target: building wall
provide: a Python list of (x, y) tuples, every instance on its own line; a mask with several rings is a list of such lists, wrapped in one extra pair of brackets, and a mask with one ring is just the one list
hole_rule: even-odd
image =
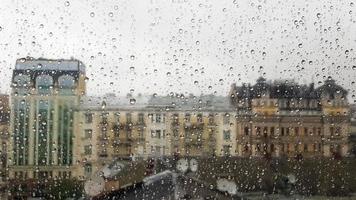
[[(36, 178), (71, 177), (74, 163), (73, 158), (73, 150), (76, 144), (72, 141), (75, 136), (74, 127), (74, 110), (79, 104), (80, 95), (85, 94), (85, 83), (83, 83), (85, 75), (84, 71), (76, 70), (80, 62), (73, 60), (65, 61), (65, 65), (72, 65), (72, 69), (68, 70), (68, 66), (54, 66), (63, 62), (62, 61), (42, 60), (30, 60), (23, 62), (17, 62), (13, 75), (12, 81), (10, 129), (10, 141), (8, 150), (8, 154), (10, 158), (8, 163), (9, 171), (8, 175), (10, 179), (15, 178), (19, 179)], [(33, 68), (35, 63), (39, 63), (37, 68)]]

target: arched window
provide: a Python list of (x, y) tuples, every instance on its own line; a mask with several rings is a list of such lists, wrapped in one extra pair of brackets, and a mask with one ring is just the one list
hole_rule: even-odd
[(31, 84), (31, 80), (30, 76), (26, 75), (18, 74), (20, 75), (16, 75), (13, 80), (13, 86), (18, 94), (21, 95), (23, 95), (29, 92)]
[(36, 88), (38, 92), (38, 94), (50, 94), (53, 87), (53, 78), (51, 76), (47, 75), (41, 75), (36, 78)]
[(75, 82), (74, 77), (68, 75), (64, 75), (60, 77), (59, 77), (58, 81), (59, 89), (59, 94), (64, 95), (70, 95), (74, 94), (75, 84)]

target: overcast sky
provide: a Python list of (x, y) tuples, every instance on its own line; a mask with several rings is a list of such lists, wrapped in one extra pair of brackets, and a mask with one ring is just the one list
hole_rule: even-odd
[(0, 0), (0, 76), (2, 80), (0, 91), (4, 93), (10, 91), (10, 80), (16, 59), (25, 56), (52, 58), (77, 58), (84, 62), (87, 68), (87, 75), (90, 79), (87, 86), (89, 95), (101, 95), (105, 93), (115, 93), (119, 95), (144, 93), (149, 94), (156, 93), (165, 95), (171, 92), (202, 94), (214, 93), (226, 96), (232, 83), (253, 82), (259, 76), (264, 76), (268, 79), (294, 79), (301, 83), (318, 82), (331, 75), (342, 85), (349, 90), (350, 96), (355, 95), (356, 63), (355, 51), (356, 43), (356, 6), (353, 1), (315, 0), (302, 1), (288, 0), (217, 0), (213, 1), (187, 0), (68, 0)]

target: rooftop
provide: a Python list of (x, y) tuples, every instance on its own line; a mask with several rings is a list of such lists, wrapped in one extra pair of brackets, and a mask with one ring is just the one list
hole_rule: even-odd
[(79, 71), (85, 73), (85, 68), (84, 64), (80, 61), (75, 59), (65, 60), (67, 59), (55, 59), (57, 60), (41, 58), (36, 59), (32, 58), (21, 58), (16, 60), (15, 70), (32, 70), (43, 71), (48, 70), (69, 71)]

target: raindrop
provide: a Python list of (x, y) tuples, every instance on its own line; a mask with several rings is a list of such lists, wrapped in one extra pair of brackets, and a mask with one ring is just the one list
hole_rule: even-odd
[(130, 58), (131, 60), (135, 60), (135, 56), (133, 55), (131, 55)]
[(171, 72), (167, 72), (166, 76), (167, 74), (167, 76), (171, 76)]
[(92, 11), (90, 14), (91, 17), (94, 17), (95, 15), (94, 11), (93, 13)]
[(113, 12), (109, 12), (109, 17), (113, 17)]
[(136, 103), (136, 99), (132, 98), (131, 100), (130, 98), (130, 104), (133, 105)]
[(43, 68), (42, 67), (42, 64), (38, 64), (37, 67), (39, 69)]
[(70, 2), (68, 1), (66, 1), (65, 4), (66, 7), (70, 6)]
[(321, 13), (317, 13), (317, 15), (316, 15), (319, 20), (321, 16)]
[(352, 69), (355, 70), (356, 70), (356, 66), (352, 66)]

